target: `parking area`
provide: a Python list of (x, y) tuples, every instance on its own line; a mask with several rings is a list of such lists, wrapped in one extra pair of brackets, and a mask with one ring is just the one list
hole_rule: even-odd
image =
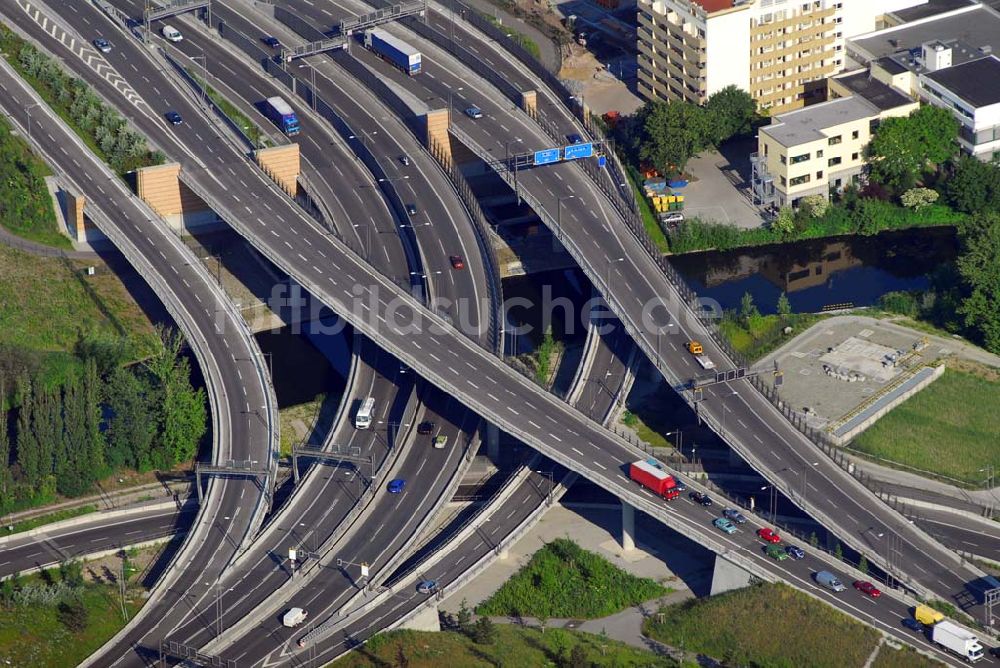
[(729, 141), (721, 151), (714, 150), (706, 151), (688, 161), (686, 170), (692, 177), (690, 184), (676, 193), (685, 195), (684, 215), (688, 218), (697, 217), (704, 221), (732, 224), (744, 228), (760, 227), (763, 223), (763, 216), (750, 202), (747, 193), (750, 175), (749, 156), (755, 149), (756, 144), (754, 139)]

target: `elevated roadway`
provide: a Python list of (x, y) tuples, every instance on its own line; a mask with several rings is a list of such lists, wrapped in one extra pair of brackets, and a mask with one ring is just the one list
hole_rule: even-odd
[[(277, 206), (284, 219), (282, 242), (275, 242), (266, 222), (232, 214), (241, 206), (228, 189), (215, 187), (213, 178), (198, 179), (197, 169), (186, 175), (223, 216), (263, 252), (316, 295), (378, 343), (393, 350), (406, 364), (452, 395), (461, 396), (470, 407), (539, 450), (591, 478), (635, 506), (668, 523), (677, 522), (682, 506), (666, 507), (629, 483), (621, 467), (641, 454), (535, 386), (486, 353), (438, 317), (426, 311), (389, 281), (372, 272), (364, 261), (292, 209), (288, 201), (253, 170), (243, 166), (236, 177), (253, 179), (253, 204)], [(946, 578), (964, 593), (965, 582), (979, 573), (946, 563), (951, 558), (939, 545), (906, 526), (897, 532), (901, 537), (900, 558), (906, 569), (913, 566), (902, 559), (916, 560), (935, 569), (927, 579)], [(749, 420), (759, 428), (763, 422), (774, 434), (790, 427), (767, 403)], [(716, 551), (728, 551), (711, 532), (700, 530), (691, 536)], [(364, 307), (355, 299), (349, 286), (361, 289)], [(840, 512), (855, 513), (855, 501), (841, 506)], [(620, 264), (625, 268), (643, 260), (638, 256)], [(742, 566), (755, 571), (755, 565), (733, 556)], [(337, 275), (326, 274), (318, 265), (336, 268)], [(625, 284), (641, 287), (648, 278)], [(650, 272), (648, 281), (661, 280)], [(684, 364), (678, 351), (674, 361)], [(221, 175), (220, 186), (230, 177)], [(742, 401), (754, 401), (752, 393)], [(649, 335), (642, 340), (648, 348)], [(744, 412), (733, 417), (744, 419)]]
[[(882, 502), (826, 457), (745, 379), (708, 387), (697, 411), (747, 462), (780, 488), (785, 495), (853, 547), (916, 588), (924, 587), (974, 612), (976, 605), (965, 586), (983, 575)], [(577, 164), (562, 163), (521, 171), (517, 176), (518, 189), (577, 260), (635, 340), (671, 384), (680, 390), (704, 372), (682, 346), (690, 338), (704, 342), (707, 356), (717, 361), (722, 370), (734, 369), (726, 354), (717, 344), (682, 286), (675, 285), (627, 228), (613, 205)], [(424, 44), (423, 74), (411, 78), (360, 47), (351, 52), (380, 77), (416, 97), (448, 99), (448, 93), (466, 85), (462, 96), (453, 96), (455, 136), (509, 177), (495, 156), (505, 155), (507, 142), (521, 139), (527, 151), (546, 147), (551, 142), (525, 114), (512, 110), (510, 101), (481, 82), (468, 86), (479, 78), (441, 51)], [(484, 111), (481, 119), (470, 119), (458, 110), (473, 103)], [(290, 7), (321, 21), (303, 2), (288, 3)], [(901, 546), (890, 546), (886, 535), (900, 536)], [(684, 399), (693, 406), (693, 394), (684, 391)]]
[[(222, 463), (231, 460), (255, 460), (263, 469), (274, 471), (277, 453), (276, 403), (266, 375), (266, 365), (245, 323), (203, 266), (154, 213), (128, 191), (123, 181), (113, 174), (4, 63), (0, 77), (4, 92), (3, 104), (15, 125), (25, 128), (32, 123), (31, 138), (37, 149), (73, 189), (88, 196), (87, 214), (114, 243), (159, 296), (187, 338), (198, 359), (207, 383), (213, 419), (213, 462)], [(156, 611), (177, 605), (176, 591), (189, 590), (196, 572), (210, 577), (221, 572), (250, 539), (263, 518), (269, 502), (271, 474), (265, 480), (240, 477), (210, 479), (206, 500), (175, 562), (137, 618), (137, 627), (147, 623)], [(30, 120), (26, 114), (34, 107)]]

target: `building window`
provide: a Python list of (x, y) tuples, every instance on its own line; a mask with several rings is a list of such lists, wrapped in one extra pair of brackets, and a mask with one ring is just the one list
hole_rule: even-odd
[(817, 150), (816, 155), (817, 158), (822, 158), (824, 154), (824, 152), (821, 148), (820, 150)]
[(783, 153), (780, 157), (780, 161), (782, 165), (787, 164), (787, 159), (785, 155)]
[(836, 145), (841, 143), (842, 141), (842, 135), (838, 135), (834, 137), (830, 137), (828, 140), (828, 144), (832, 146), (832, 145)]
[(823, 177), (823, 171), (818, 171), (817, 170), (816, 175), (817, 180), (821, 180)]
[(791, 186), (795, 186), (810, 182), (810, 175), (806, 174), (801, 176), (790, 179), (788, 183)]
[(791, 157), (791, 164), (796, 164), (810, 160), (811, 154), (807, 153), (796, 156)]
[(837, 165), (841, 164), (842, 160), (843, 159), (839, 156), (828, 159), (828, 167), (836, 166)]
[(783, 187), (787, 185), (787, 181), (785, 177), (780, 175), (779, 174), (780, 182)]
[(854, 152), (853, 154), (852, 152), (852, 161), (856, 161), (859, 159), (860, 155), (858, 152)]
[(859, 132), (860, 131), (856, 130), (852, 132), (852, 138), (853, 140), (857, 140), (859, 137)]

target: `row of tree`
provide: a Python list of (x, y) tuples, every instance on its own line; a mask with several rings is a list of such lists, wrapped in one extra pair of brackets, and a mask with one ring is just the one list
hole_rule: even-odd
[(719, 145), (730, 138), (750, 133), (756, 116), (754, 99), (747, 92), (734, 86), (729, 86), (710, 96), (704, 106), (685, 101), (649, 101), (633, 115), (621, 118), (614, 128), (612, 135), (621, 149), (627, 154), (631, 162), (645, 161), (664, 174), (679, 174), (691, 158), (707, 148)]
[(41, 373), (22, 372), (15, 380), (13, 388), (6, 388), (0, 378), (0, 395), (16, 407), (0, 413), (0, 510), (52, 498), (55, 493), (70, 497), (88, 493), (97, 480), (125, 468), (137, 470), (166, 469), (193, 458), (207, 429), (207, 412), (204, 389), (192, 387), (189, 360), (181, 354), (182, 338), (173, 331), (161, 330), (163, 347), (159, 353), (141, 364), (126, 365), (112, 355), (97, 355), (94, 348), (81, 350), (81, 364), (53, 387)]
[(89, 136), (93, 143), (103, 154), (110, 167), (121, 175), (142, 166), (163, 162), (163, 155), (151, 152), (145, 138), (131, 129), (119, 113), (104, 103), (83, 81), (67, 74), (57, 62), (31, 45), (22, 40), (4, 27), (0, 32), (0, 46), (9, 53), (16, 53), (15, 66), (33, 82), (50, 104), (65, 113), (76, 126)]

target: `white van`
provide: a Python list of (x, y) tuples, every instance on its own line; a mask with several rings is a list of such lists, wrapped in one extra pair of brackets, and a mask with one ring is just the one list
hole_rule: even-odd
[(845, 591), (846, 588), (835, 575), (828, 571), (820, 571), (815, 574), (815, 581), (822, 586), (832, 591), (837, 592)]
[(371, 425), (374, 412), (375, 402), (373, 397), (367, 397), (362, 403), (355, 416), (354, 423), (355, 428), (359, 430), (368, 429)]
[(169, 41), (174, 42), (179, 42), (183, 40), (182, 34), (176, 29), (169, 25), (165, 25), (161, 30), (162, 36)]

